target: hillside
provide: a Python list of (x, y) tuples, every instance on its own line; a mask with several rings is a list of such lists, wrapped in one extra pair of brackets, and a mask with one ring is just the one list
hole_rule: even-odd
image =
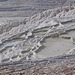
[(75, 75), (75, 4), (75, 0), (0, 0), (0, 75)]
[(33, 75), (37, 74), (42, 75), (62, 75), (71, 75), (75, 74), (75, 6), (64, 6), (61, 8), (59, 7), (52, 9), (47, 10), (43, 12), (38, 13), (28, 18), (21, 17), (5, 18), (1, 18), (0, 21), (1, 22), (0, 27), (0, 63), (0, 74), (3, 75), (18, 75), (16, 74), (23, 75)]
[(71, 4), (75, 5), (75, 1), (73, 0), (0, 0), (0, 17), (11, 17), (9, 16), (14, 17), (12, 16), (18, 17), (16, 16), (21, 17), (28, 17), (34, 15), (36, 13), (41, 12), (47, 10), (51, 8), (51, 9), (57, 7), (61, 7), (65, 5), (70, 5)]

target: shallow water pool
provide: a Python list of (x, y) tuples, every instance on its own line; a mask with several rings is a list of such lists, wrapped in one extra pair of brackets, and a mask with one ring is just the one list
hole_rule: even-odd
[(52, 57), (64, 54), (66, 53), (71, 49), (75, 47), (75, 44), (72, 44), (70, 41), (70, 40), (59, 38), (47, 38), (47, 40), (46, 38), (42, 44), (44, 47), (43, 49), (42, 47), (38, 50), (40, 51), (36, 54), (39, 54), (43, 57)]

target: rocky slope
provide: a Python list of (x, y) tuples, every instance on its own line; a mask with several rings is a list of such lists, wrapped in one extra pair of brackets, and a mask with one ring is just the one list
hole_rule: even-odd
[(12, 16), (17, 17), (17, 16), (20, 17), (28, 17), (34, 15), (36, 13), (50, 9), (50, 8), (61, 7), (65, 5), (70, 5), (71, 4), (75, 5), (75, 0), (0, 0), (0, 17), (8, 17), (9, 16), (14, 17)]
[(28, 61), (22, 60), (17, 62), (11, 63), (0, 64), (0, 74), (3, 75), (39, 75), (37, 74), (42, 75), (75, 75), (75, 55), (69, 55), (67, 56), (62, 56), (53, 58), (49, 58), (39, 61)]
[[(60, 7), (52, 9), (50, 9), (46, 11), (36, 14), (33, 16), (32, 17), (19, 19), (19, 18), (14, 19), (14, 18), (10, 20), (11, 19), (6, 19), (4, 24), (4, 20), (2, 18), (1, 21), (0, 28), (2, 29), (0, 33), (0, 70), (1, 74), (14, 75), (19, 73), (19, 75), (33, 75), (38, 74), (42, 75), (43, 73), (46, 74), (43, 69), (46, 67), (47, 69), (46, 68), (48, 74), (47, 75), (51, 74), (55, 74), (54, 73), (58, 75), (64, 74), (67, 75), (73, 75), (75, 72), (75, 62), (74, 64), (75, 58), (74, 60), (75, 54), (75, 6), (65, 6), (61, 8)], [(71, 72), (66, 72), (64, 71), (66, 69)], [(34, 68), (35, 68), (34, 72), (32, 72)], [(37, 72), (37, 68), (39, 68), (38, 71), (38, 73)], [(54, 56), (58, 56), (59, 57), (54, 57)], [(53, 58), (48, 58), (48, 57), (52, 57)], [(59, 66), (57, 65), (60, 64)], [(67, 64), (66, 66), (64, 65)], [(38, 66), (41, 65), (40, 67)], [(50, 65), (49, 67), (47, 66)], [(51, 65), (52, 63), (52, 67)], [(60, 71), (59, 69), (60, 67)], [(28, 72), (30, 73), (27, 73)], [(26, 73), (28, 74), (25, 74)]]

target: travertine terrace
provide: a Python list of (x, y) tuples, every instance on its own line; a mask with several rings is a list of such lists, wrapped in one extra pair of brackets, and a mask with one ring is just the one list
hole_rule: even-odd
[[(5, 22), (7, 23), (1, 24), (1, 28), (2, 30), (1, 29), (0, 40), (0, 55), (1, 57), (0, 62), (4, 62), (17, 61), (23, 58), (25, 58), (27, 60), (31, 60), (40, 59), (48, 57), (52, 57), (54, 56), (70, 54), (74, 53), (75, 46), (74, 42), (75, 44), (75, 13), (74, 15), (75, 11), (75, 10), (74, 6), (67, 6), (62, 8), (52, 9), (51, 9), (35, 15), (29, 18), (24, 19), (21, 21), (22, 20), (17, 21), (16, 19), (13, 23), (13, 19), (12, 21), (11, 19), (9, 25), (7, 21)], [(72, 15), (69, 15), (70, 14)]]
[[(72, 6), (67, 6), (59, 7), (52, 9), (47, 10), (43, 12), (41, 12), (32, 16), (32, 17), (21, 18), (17, 17), (14, 19), (13, 17), (11, 20), (8, 18), (5, 19), (5, 22), (1, 17), (0, 24), (0, 72), (1, 74), (14, 75), (39, 75), (74, 75), (75, 73), (75, 53), (75, 7), (74, 5)], [(65, 72), (64, 69), (66, 69), (71, 72)], [(32, 70), (35, 69), (34, 71)]]

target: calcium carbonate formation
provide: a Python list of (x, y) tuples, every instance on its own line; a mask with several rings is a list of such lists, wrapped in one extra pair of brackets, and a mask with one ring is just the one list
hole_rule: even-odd
[[(17, 20), (17, 21), (12, 20), (12, 22), (10, 23), (8, 22), (4, 24), (0, 24), (0, 29), (4, 30), (0, 32), (0, 62), (9, 62), (18, 61), (22, 59), (23, 58), (25, 58), (25, 60), (35, 60), (42, 59), (48, 57), (54, 56), (63, 55), (75, 53), (75, 48), (74, 50), (75, 46), (75, 6), (70, 6), (72, 7), (66, 6), (67, 7), (62, 7), (62, 11), (61, 8), (50, 9), (50, 10), (42, 12), (43, 13), (39, 13), (29, 18), (25, 24)], [(54, 54), (55, 53), (57, 54)]]

